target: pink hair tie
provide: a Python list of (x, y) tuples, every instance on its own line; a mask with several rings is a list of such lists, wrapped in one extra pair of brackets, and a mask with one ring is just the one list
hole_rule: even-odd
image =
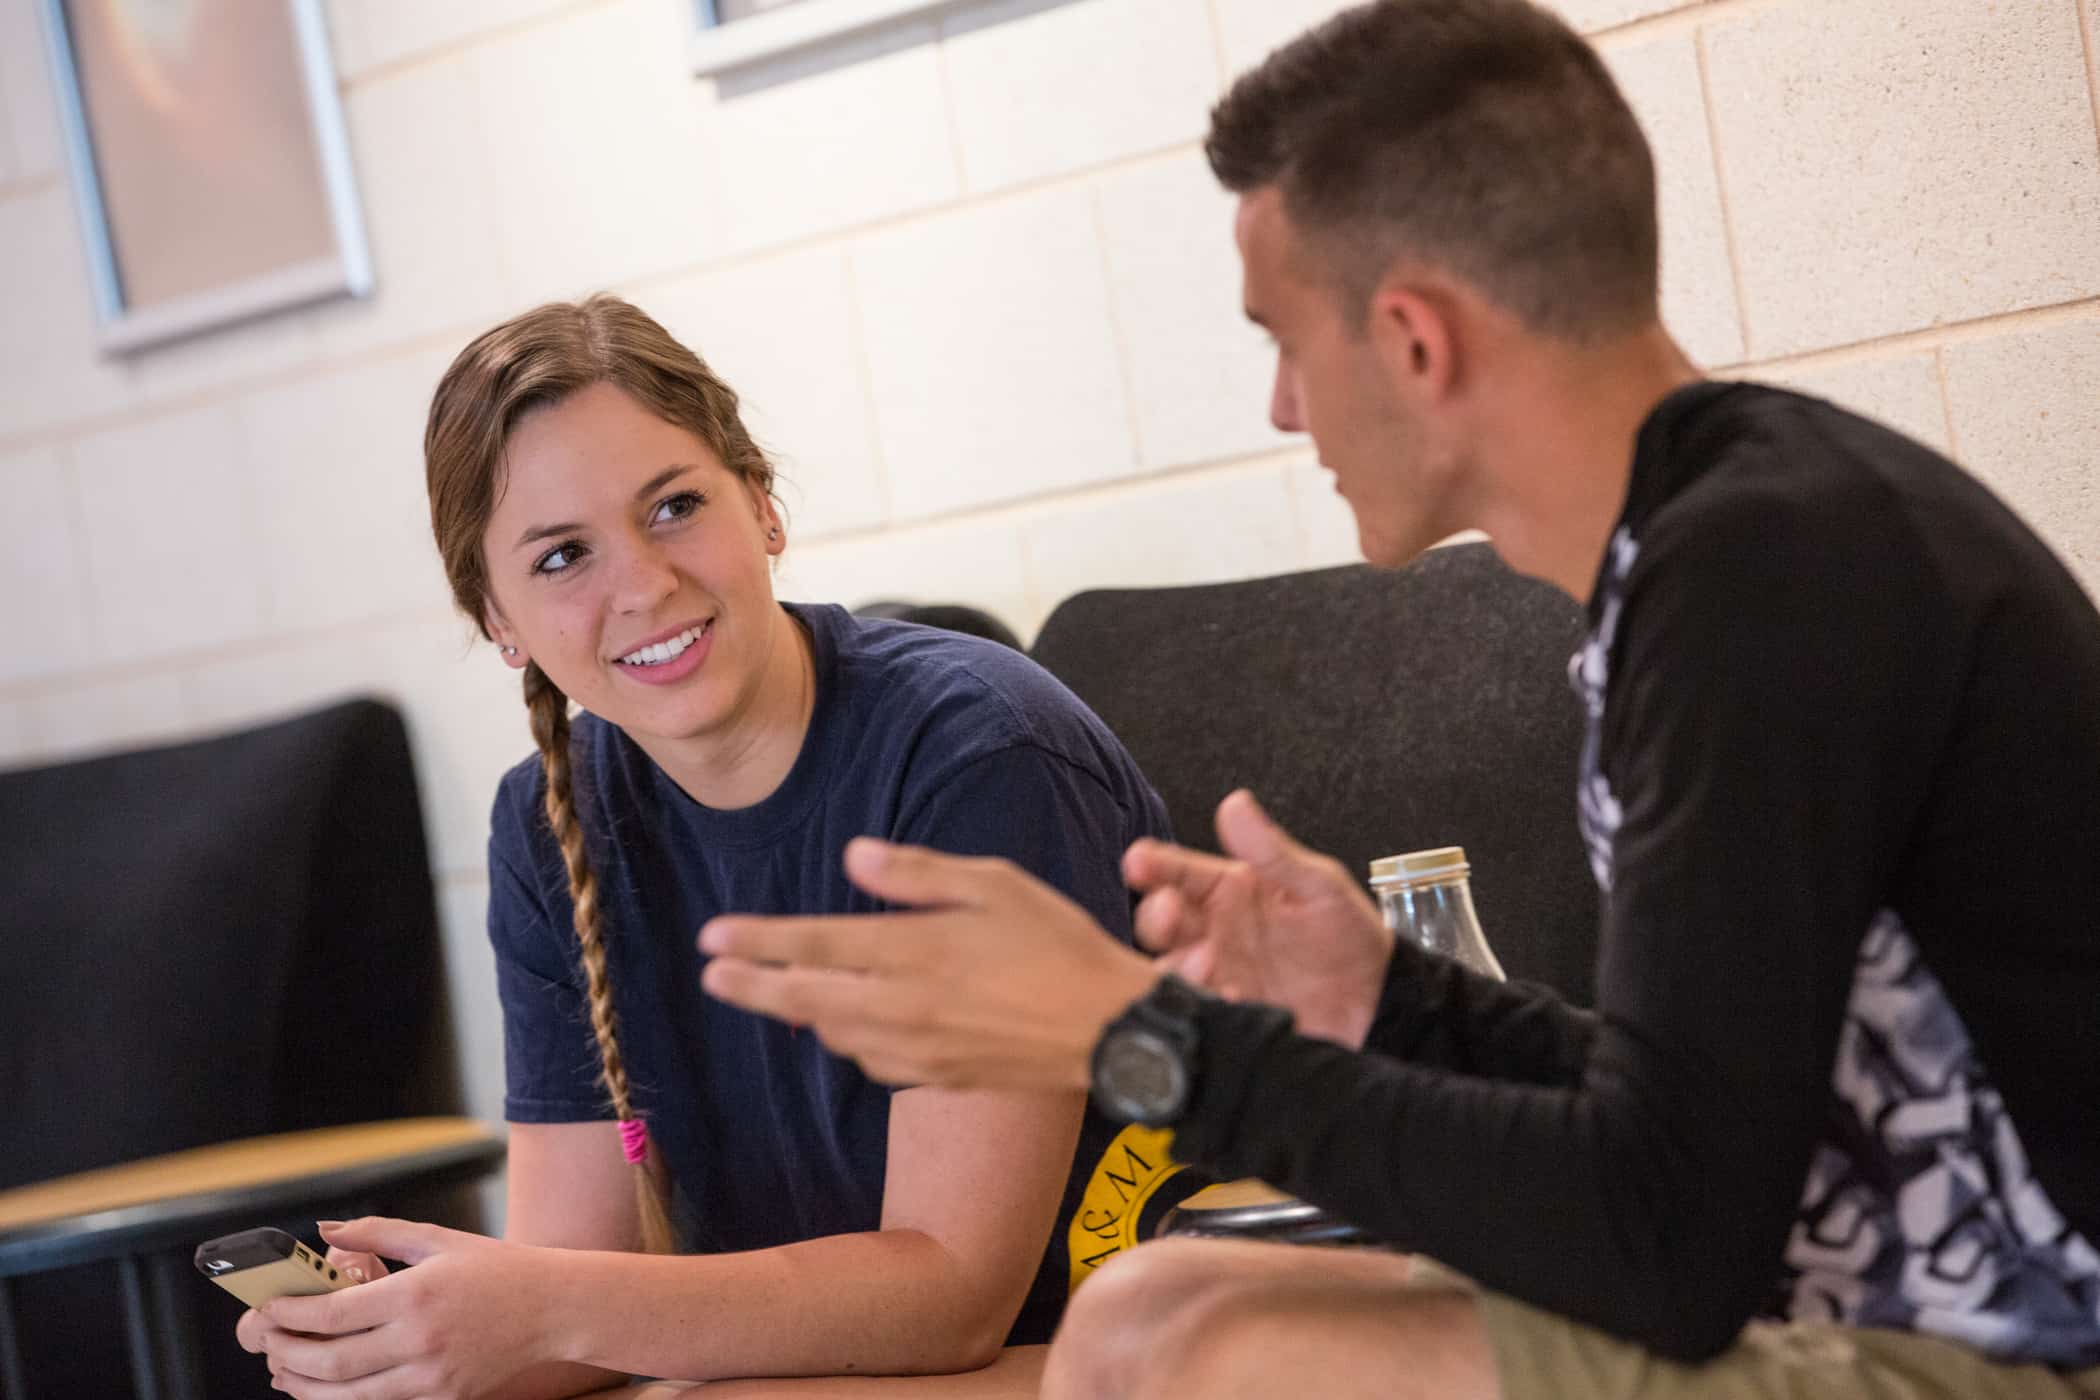
[(637, 1164), (643, 1163), (647, 1155), (648, 1133), (644, 1120), (636, 1118), (618, 1120), (623, 1153), (627, 1162)]

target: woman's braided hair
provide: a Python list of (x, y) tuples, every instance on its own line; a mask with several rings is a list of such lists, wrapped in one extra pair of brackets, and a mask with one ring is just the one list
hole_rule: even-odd
[[(640, 310), (615, 296), (597, 295), (581, 302), (544, 305), (486, 331), (460, 352), (438, 383), (425, 431), (426, 474), (433, 532), (458, 607), (487, 635), (491, 603), (483, 538), (501, 491), (506, 444), (522, 419), (596, 383), (614, 384), (664, 420), (691, 431), (738, 477), (771, 495), (774, 471), (739, 418), (737, 397), (700, 359)], [(523, 667), (523, 693), (545, 777), (545, 814), (565, 865), (602, 1080), (634, 1160), (644, 1249), (663, 1254), (676, 1250), (659, 1164), (640, 1137), (608, 973), (599, 887), (576, 808), (570, 753), (570, 700), (536, 662)]]

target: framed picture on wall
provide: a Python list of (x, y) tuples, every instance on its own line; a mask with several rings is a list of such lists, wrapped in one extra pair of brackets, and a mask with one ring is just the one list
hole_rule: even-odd
[(368, 294), (373, 283), (320, 0), (40, 0), (104, 348), (124, 352), (322, 298)]
[(694, 0), (700, 29), (693, 46), (693, 67), (701, 75), (717, 74), (896, 21), (956, 7), (966, 0)]

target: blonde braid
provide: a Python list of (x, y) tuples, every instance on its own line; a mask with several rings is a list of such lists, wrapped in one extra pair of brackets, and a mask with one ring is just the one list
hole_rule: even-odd
[[(597, 876), (591, 869), (581, 827), (575, 813), (570, 762), (569, 700), (536, 663), (528, 663), (523, 672), (523, 692), (546, 778), (545, 813), (564, 858), (574, 914), (574, 926), (586, 979), (591, 1023), (601, 1060), (602, 1080), (621, 1122), (635, 1120), (627, 1072), (618, 1042), (617, 1020), (607, 969)], [(634, 1166), (643, 1247), (648, 1253), (666, 1254), (678, 1251), (653, 1150)]]

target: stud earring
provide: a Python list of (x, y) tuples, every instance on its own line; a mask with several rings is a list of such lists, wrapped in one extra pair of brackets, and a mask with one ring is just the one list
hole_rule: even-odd
[(517, 647), (505, 645), (500, 648), (502, 654), (508, 657), (516, 657), (519, 653)]
[(779, 540), (781, 533), (780, 529), (777, 525), (769, 529), (767, 537), (770, 540)]

